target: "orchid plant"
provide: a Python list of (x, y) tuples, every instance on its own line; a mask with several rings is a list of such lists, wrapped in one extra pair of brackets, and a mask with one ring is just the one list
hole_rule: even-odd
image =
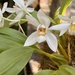
[[(35, 11), (34, 8), (28, 7), (35, 1), (33, 0), (29, 0), (26, 2), (23, 0), (12, 0), (16, 3), (15, 4), (12, 8), (7, 7), (8, 3), (6, 1), (4, 4), (2, 10), (0, 7), (0, 75), (19, 75), (19, 74), (21, 71), (26, 65), (29, 61), (33, 53), (34, 52), (38, 52), (36, 53), (42, 54), (49, 58), (51, 60), (48, 60), (54, 63), (53, 67), (56, 66), (56, 70), (49, 69), (45, 70), (42, 70), (35, 74), (34, 75), (66, 75), (74, 75), (75, 71), (75, 68), (71, 67), (73, 66), (69, 66), (69, 55), (67, 54), (67, 50), (65, 50), (63, 46), (60, 42), (60, 41), (64, 41), (59, 39), (63, 36), (64, 36), (64, 33), (68, 32), (69, 35), (75, 35), (75, 16), (73, 16), (70, 18), (65, 16), (61, 16), (64, 14), (62, 14), (72, 1), (73, 0), (63, 0), (62, 3), (62, 4), (59, 9), (60, 9), (59, 12), (57, 16), (58, 19), (57, 19), (60, 23), (60, 19), (61, 19), (68, 22), (57, 24), (56, 23), (52, 18), (44, 13), (42, 9), (39, 9), (39, 11)], [(21, 26), (21, 21), (28, 22), (33, 25), (36, 29), (36, 31), (35, 31), (28, 36), (28, 37), (26, 36), (24, 31)], [(52, 49), (52, 53), (49, 53), (44, 51), (36, 45), (40, 44), (38, 43), (44, 43), (42, 42), (47, 42), (48, 47), (49, 47), (51, 51)], [(17, 23), (19, 25), (20, 29), (22, 32), (16, 30), (11, 28), (11, 26), (16, 24)], [(12, 13), (7, 17), (4, 17), (4, 12)], [(58, 34), (58, 29), (60, 32), (60, 34)], [(53, 25), (54, 21), (55, 23), (55, 25)], [(57, 33), (57, 34), (55, 33), (56, 31)], [(34, 14), (36, 15), (33, 15)], [(13, 16), (14, 15), (16, 16)], [(51, 24), (52, 23), (52, 26)], [(6, 25), (7, 24), (9, 25)], [(58, 35), (60, 36), (57, 36)]]

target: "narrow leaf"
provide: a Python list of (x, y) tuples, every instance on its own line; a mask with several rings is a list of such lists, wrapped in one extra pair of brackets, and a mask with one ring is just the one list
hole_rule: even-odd
[(41, 71), (40, 71), (34, 75), (54, 75), (52, 73), (54, 72), (51, 70), (43, 70)]
[(68, 6), (71, 4), (72, 0), (62, 0), (61, 4), (62, 3), (61, 5), (57, 10), (55, 14), (55, 15), (54, 19), (57, 24), (61, 22), (59, 18), (58, 17), (59, 14), (64, 15)]

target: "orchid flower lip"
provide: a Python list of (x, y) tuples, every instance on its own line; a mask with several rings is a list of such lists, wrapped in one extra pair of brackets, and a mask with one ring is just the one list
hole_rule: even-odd
[(45, 36), (47, 31), (45, 26), (43, 25), (39, 25), (37, 28), (38, 36)]
[(42, 43), (42, 42), (46, 41), (46, 40), (45, 36), (41, 36), (43, 35), (39, 36), (38, 35), (37, 41), (38, 43)]

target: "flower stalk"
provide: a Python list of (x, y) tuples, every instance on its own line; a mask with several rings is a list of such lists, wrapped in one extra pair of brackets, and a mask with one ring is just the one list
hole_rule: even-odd
[(70, 37), (68, 35), (68, 55), (69, 63), (71, 63), (71, 54), (70, 43)]
[(67, 53), (66, 54), (65, 49), (63, 49), (62, 45), (60, 43), (58, 44), (61, 51), (65, 58), (69, 60)]
[(23, 34), (25, 35), (25, 33), (23, 29), (20, 24), (20, 22), (18, 22), (19, 27)]
[(20, 20), (12, 20), (4, 17), (2, 18), (8, 21), (18, 22)]

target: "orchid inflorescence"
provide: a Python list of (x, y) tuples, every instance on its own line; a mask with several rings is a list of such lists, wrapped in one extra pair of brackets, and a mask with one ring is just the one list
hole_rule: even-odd
[[(56, 25), (50, 26), (50, 20), (48, 16), (47, 17), (45, 13), (44, 15), (44, 13), (41, 9), (37, 12), (37, 16), (38, 20), (33, 17), (30, 13), (34, 11), (34, 10), (35, 9), (28, 6), (34, 2), (34, 0), (28, 0), (25, 5), (24, 0), (19, 1), (21, 0), (12, 0), (14, 1), (16, 5), (12, 8), (7, 7), (7, 4), (9, 3), (5, 2), (3, 7), (2, 10), (0, 8), (0, 27), (3, 27), (4, 25), (4, 20), (12, 21), (10, 22), (10, 26), (11, 25), (15, 23), (20, 21), (21, 18), (25, 16), (28, 21), (33, 25), (36, 27), (36, 31), (31, 34), (27, 39), (24, 45), (25, 46), (30, 46), (36, 43), (36, 42), (40, 43), (46, 41), (48, 45), (52, 51), (56, 52), (58, 44), (57, 38), (56, 37), (52, 32), (52, 30), (60, 30), (61, 31), (59, 36), (63, 35), (67, 30), (71, 35), (74, 34), (75, 34), (75, 24), (74, 19), (75, 21), (75, 16), (72, 16), (71, 18), (60, 15), (58, 17), (63, 20), (67, 21), (67, 23), (64, 23)], [(17, 16), (13, 19), (15, 20), (13, 20), (3, 17), (3, 14), (5, 11), (11, 13), (15, 13)]]

